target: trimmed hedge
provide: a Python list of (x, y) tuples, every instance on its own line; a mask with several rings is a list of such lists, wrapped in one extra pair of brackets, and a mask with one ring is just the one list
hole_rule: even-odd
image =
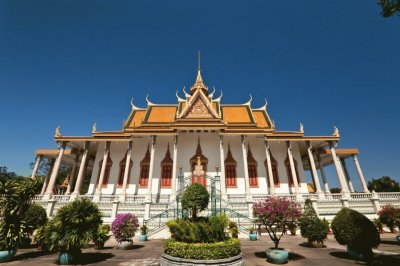
[(182, 258), (186, 259), (205, 260), (211, 260), (222, 259), (232, 257), (241, 254), (240, 244), (239, 240), (235, 238), (231, 238), (223, 242), (207, 243), (185, 243), (170, 239), (166, 241), (165, 248), (164, 252), (170, 256)]

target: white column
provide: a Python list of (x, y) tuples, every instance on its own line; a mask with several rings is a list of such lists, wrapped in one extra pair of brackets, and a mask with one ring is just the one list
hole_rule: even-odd
[(341, 163), (344, 171), (345, 176), (349, 186), (350, 192), (354, 193), (354, 188), (348, 171), (346, 163), (344, 159), (345, 158), (340, 158)]
[(59, 153), (54, 165), (51, 176), (49, 182), (49, 183), (46, 189), (45, 196), (44, 198), (48, 200), (54, 193), (53, 191), (58, 173), (60, 167), (67, 142), (61, 142), (63, 143), (59, 143)]
[(85, 175), (86, 164), (90, 142), (85, 142), (83, 152), (79, 169), (76, 183), (75, 184), (74, 193), (73, 191), (72, 195), (75, 195), (75, 197), (80, 194), (81, 189)]
[(92, 199), (95, 201), (99, 201), (100, 199), (102, 187), (104, 180), (106, 167), (108, 159), (110, 146), (110, 142), (106, 141), (105, 146), (102, 164), (100, 175), (96, 190), (95, 195), (96, 196)]
[(312, 146), (311, 143), (308, 143), (308, 150), (307, 148), (309, 158), (310, 166), (314, 182), (316, 191), (317, 194), (321, 194), (322, 192), (319, 180), (318, 174), (316, 168), (313, 154), (312, 150)]
[(336, 154), (336, 152), (337, 142), (333, 142), (330, 147), (331, 151), (331, 152), (335, 166), (339, 180), (339, 181), (341, 185), (342, 193), (346, 194), (345, 195), (349, 193), (349, 191), (344, 175), (343, 170), (340, 164), (340, 162)]
[(128, 147), (126, 154), (126, 159), (124, 173), (122, 189), (122, 192), (120, 196), (120, 200), (123, 202), (125, 201), (126, 195), (126, 190), (128, 182), (129, 172), (131, 166), (130, 165), (132, 149), (132, 146), (133, 142), (129, 140)]
[(275, 187), (273, 175), (271, 159), (270, 154), (270, 149), (269, 144), (266, 138), (265, 141), (265, 148), (267, 164), (268, 177), (267, 177), (269, 181), (270, 187), (269, 185), (270, 193), (271, 194), (275, 194)]
[(68, 179), (68, 184), (67, 189), (65, 194), (67, 195), (71, 194), (72, 187), (75, 179), (77, 166), (79, 162), (80, 153), (77, 153), (75, 159), (75, 161), (71, 170), (71, 172)]
[(358, 174), (363, 188), (364, 192), (368, 193), (369, 191), (364, 177), (360, 166), (359, 163), (357, 156), (358, 155), (353, 155), (353, 157)]
[(56, 159), (49, 159), (49, 167), (47, 172), (46, 175), (42, 188), (40, 195), (41, 194), (43, 195), (45, 193), (47, 186), (48, 183), (54, 166), (55, 160)]
[(173, 163), (172, 174), (172, 178), (171, 183), (172, 181), (172, 185), (171, 192), (172, 190), (170, 201), (174, 200), (176, 196), (177, 186), (177, 163), (178, 145), (178, 135), (175, 135), (174, 137), (173, 156)]
[(317, 150), (316, 154), (317, 156), (318, 166), (320, 170), (322, 179), (323, 181), (325, 190), (325, 194), (330, 194), (330, 190), (329, 187), (325, 173), (323, 166), (321, 162), (321, 160), (319, 152)]
[(222, 135), (220, 135), (219, 143), (220, 159), (220, 179), (222, 198), (226, 200), (227, 200), (226, 178), (225, 175), (225, 161), (224, 144), (224, 140)]
[(247, 149), (246, 136), (244, 135), (242, 135), (242, 147), (243, 161), (245, 180), (245, 184), (246, 198), (248, 202), (252, 202), (252, 197), (250, 189), (249, 175), (248, 170), (247, 153)]
[(38, 155), (37, 157), (36, 155), (36, 160), (33, 170), (31, 177), (32, 178), (34, 178), (37, 174), (38, 169), (42, 158), (42, 155)]
[(298, 178), (297, 175), (294, 163), (292, 152), (292, 145), (290, 141), (287, 144), (288, 147), (287, 152), (288, 150), (288, 155), (292, 177), (295, 189), (295, 193), (298, 194), (299, 194)]
[(156, 136), (154, 135), (152, 136), (151, 137), (151, 141), (150, 160), (149, 172), (148, 185), (148, 193), (147, 193), (145, 201), (150, 202), (152, 201), (152, 184), (154, 168), (154, 157), (156, 141)]

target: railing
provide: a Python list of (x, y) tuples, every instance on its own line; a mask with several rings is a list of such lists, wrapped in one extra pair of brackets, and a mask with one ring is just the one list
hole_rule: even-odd
[(381, 192), (379, 193), (375, 193), (377, 194), (379, 199), (395, 199), (400, 200), (400, 192)]
[(256, 228), (256, 224), (254, 219), (249, 218), (249, 217), (242, 214), (234, 210), (227, 208), (222, 208), (220, 212), (225, 215), (232, 221), (236, 222), (237, 226), (244, 232), (247, 234), (250, 234), (249, 227)]
[(43, 201), (43, 199), (44, 195), (37, 195), (33, 197), (35, 198), (31, 199), (35, 202), (39, 202)]
[(164, 227), (167, 221), (167, 220), (176, 218), (176, 209), (168, 209), (150, 218), (143, 221), (146, 226), (150, 228), (147, 233), (148, 237), (156, 233), (162, 228)]
[(140, 204), (144, 202), (145, 200), (145, 196), (131, 195), (127, 195), (125, 199), (125, 203), (136, 203)]
[(104, 194), (100, 195), (100, 202), (104, 202), (107, 203), (105, 202), (112, 203), (114, 201), (119, 199), (119, 196), (117, 195), (107, 195)]
[(351, 193), (350, 195), (351, 199), (356, 200), (361, 200), (368, 199), (372, 198), (372, 193)]
[(52, 195), (52, 197), (50, 197), (58, 202), (69, 202), (70, 196), (71, 195)]
[(77, 198), (82, 199), (80, 198), (85, 198), (91, 200), (93, 200), (94, 195), (92, 194), (84, 194), (82, 195), (78, 195)]
[(331, 193), (329, 194), (325, 194), (325, 200), (340, 200), (342, 198), (342, 194), (340, 193)]

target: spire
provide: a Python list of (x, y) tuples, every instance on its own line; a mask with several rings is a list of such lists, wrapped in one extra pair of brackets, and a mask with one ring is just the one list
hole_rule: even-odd
[(193, 95), (196, 90), (201, 89), (207, 96), (208, 94), (208, 89), (205, 85), (202, 78), (201, 73), (201, 66), (200, 61), (201, 63), (200, 53), (200, 49), (198, 52), (198, 64), (197, 75), (195, 83), (191, 88), (191, 94)]

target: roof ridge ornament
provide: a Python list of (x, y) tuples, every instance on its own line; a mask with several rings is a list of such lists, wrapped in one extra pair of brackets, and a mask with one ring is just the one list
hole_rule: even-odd
[(185, 102), (187, 101), (181, 98), (180, 97), (178, 93), (178, 90), (176, 90), (176, 96), (178, 100), (178, 102)]
[(95, 122), (92, 127), (92, 134), (97, 132), (97, 127), (96, 122)]
[(60, 130), (60, 126), (58, 126), (55, 130), (55, 137), (61, 137), (62, 135)]
[(131, 99), (131, 103), (130, 101), (132, 109), (133, 110), (139, 110), (142, 109), (138, 107), (133, 104), (134, 100), (133, 96)]
[(299, 125), (299, 132), (304, 133), (304, 126), (301, 122)]
[(221, 99), (223, 95), (223, 93), (221, 89), (220, 91), (220, 96), (216, 99), (213, 101), (218, 101), (218, 103)]
[(336, 137), (340, 137), (340, 133), (338, 128), (334, 125), (334, 130), (332, 134), (332, 136)]
[(146, 99), (148, 106), (152, 105), (156, 105), (154, 103), (150, 102), (148, 94), (147, 93)]
[(252, 101), (252, 96), (250, 93), (250, 99), (245, 103), (242, 105), (246, 105), (250, 106)]
[(265, 110), (266, 111), (268, 103), (267, 98), (266, 97), (264, 100), (265, 101), (263, 106), (259, 108), (255, 109), (252, 110)]
[(183, 87), (183, 91), (184, 93), (186, 98), (190, 98), (192, 96), (185, 91), (185, 86)]
[(213, 92), (208, 95), (208, 96), (212, 99), (216, 90), (214, 86), (213, 87)]

